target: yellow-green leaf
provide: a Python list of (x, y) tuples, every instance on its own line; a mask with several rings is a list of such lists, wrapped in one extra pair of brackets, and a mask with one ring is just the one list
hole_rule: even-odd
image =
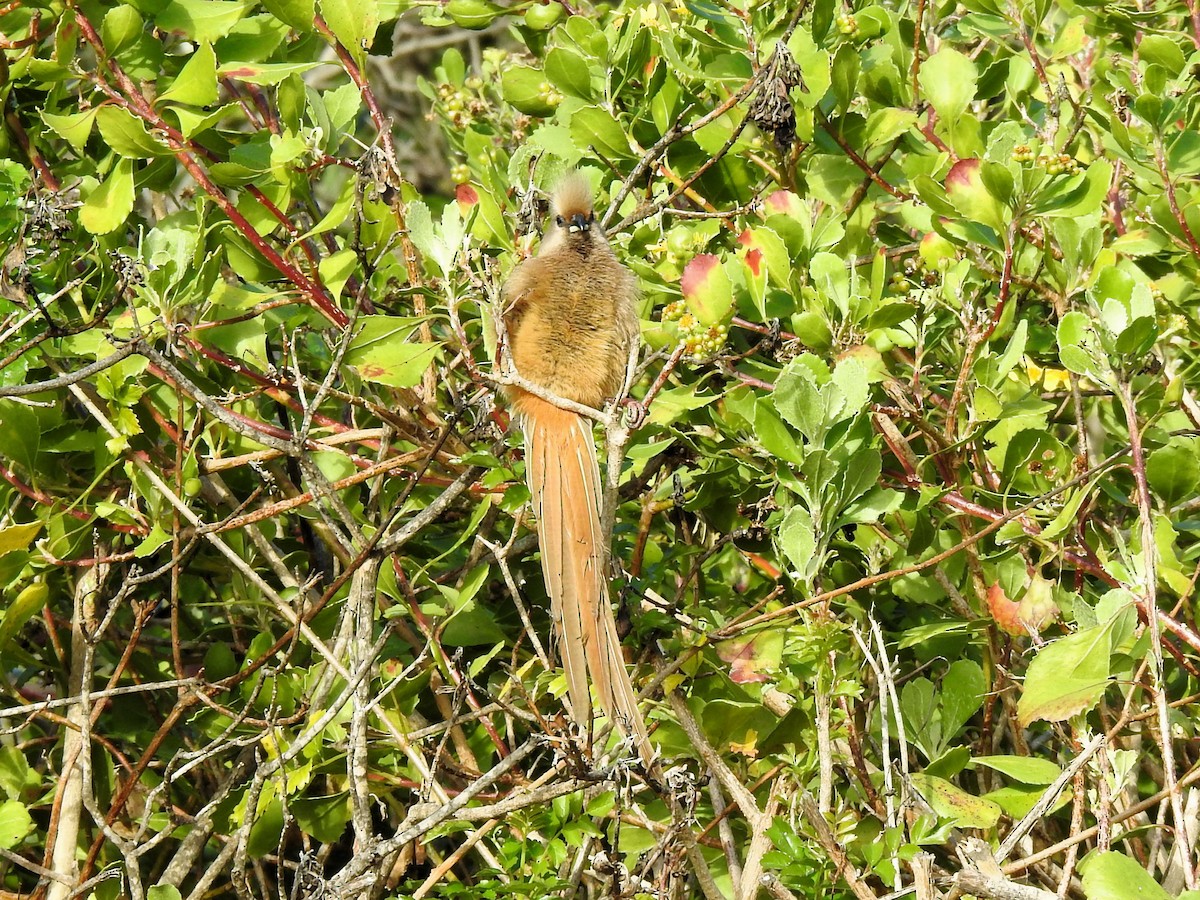
[(80, 213), (80, 220), (86, 230), (93, 234), (107, 234), (121, 226), (132, 210), (134, 202), (133, 163), (131, 159), (122, 158), (117, 161), (107, 179), (87, 196)]
[(218, 99), (216, 68), (216, 57), (210, 44), (203, 44), (187, 61), (171, 86), (161, 95), (160, 99), (195, 106), (204, 106), (215, 104)]

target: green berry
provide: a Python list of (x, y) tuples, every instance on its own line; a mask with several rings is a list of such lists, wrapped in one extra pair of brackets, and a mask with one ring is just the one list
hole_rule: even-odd
[(562, 19), (564, 12), (563, 6), (557, 2), (539, 3), (526, 10), (524, 14), (524, 22), (526, 26), (535, 31), (544, 31), (549, 29)]
[(444, 11), (455, 23), (461, 27), (469, 29), (484, 29), (503, 11), (494, 5), (483, 0), (450, 0)]

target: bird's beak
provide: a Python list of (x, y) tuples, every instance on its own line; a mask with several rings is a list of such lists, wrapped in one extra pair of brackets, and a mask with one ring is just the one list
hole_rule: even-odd
[(571, 233), (587, 232), (590, 228), (590, 223), (583, 213), (577, 213), (570, 217), (570, 223), (567, 230)]

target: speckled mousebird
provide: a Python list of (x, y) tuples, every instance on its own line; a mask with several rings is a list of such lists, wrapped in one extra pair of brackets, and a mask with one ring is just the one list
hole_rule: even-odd
[[(543, 572), (567, 682), (571, 714), (582, 727), (590, 729), (592, 710), (589, 682), (595, 686), (599, 706), (635, 742), (644, 761), (650, 765), (653, 753), (624, 661), (609, 598), (600, 515), (601, 481), (590, 420), (512, 385), (504, 391), (525, 436), (527, 480), (536, 517)], [(590, 187), (581, 175), (573, 172), (561, 182), (551, 196), (552, 223), (536, 254), (515, 268), (504, 288), (504, 319), (512, 361), (521, 377), (555, 395), (598, 410), (622, 389), (631, 352), (639, 335), (635, 306), (636, 280), (615, 256), (594, 213)]]

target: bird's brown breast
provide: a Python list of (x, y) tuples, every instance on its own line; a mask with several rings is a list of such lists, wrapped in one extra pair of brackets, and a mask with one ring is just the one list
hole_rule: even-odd
[(615, 259), (591, 261), (601, 264), (592, 271), (573, 263), (580, 258), (566, 248), (562, 252), (526, 261), (514, 277), (512, 309), (507, 319), (512, 356), (520, 375), (558, 395), (597, 408), (620, 389), (628, 348), (628, 327), (625, 321), (631, 314), (628, 278)]

